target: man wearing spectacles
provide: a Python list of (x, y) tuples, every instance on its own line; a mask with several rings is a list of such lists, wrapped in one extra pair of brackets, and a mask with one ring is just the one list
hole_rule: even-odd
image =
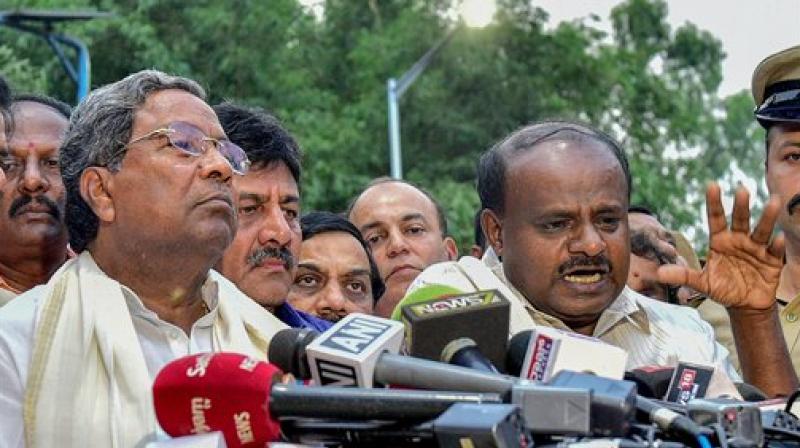
[[(287, 326), (257, 305), (221, 275), (212, 270), (235, 235), (237, 222), (233, 193), (233, 178), (248, 170), (247, 157), (228, 140), (200, 86), (193, 81), (154, 71), (143, 71), (93, 91), (75, 110), (60, 153), (61, 172), (67, 196), (66, 220), (72, 248), (80, 254), (63, 265), (46, 284), (26, 292), (0, 310), (0, 431), (3, 447), (39, 446), (43, 447), (142, 446), (158, 437), (151, 388), (155, 375), (167, 362), (192, 353), (233, 351), (264, 361), (271, 335)], [(201, 361), (196, 372), (205, 371)]]
[(767, 187), (771, 195), (777, 195), (781, 202), (781, 212), (777, 221), (786, 238), (785, 262), (776, 294), (776, 303), (772, 305), (778, 310), (780, 321), (795, 371), (800, 373), (800, 290), (800, 141), (800, 45), (769, 56), (758, 65), (753, 74), (752, 91), (756, 106), (755, 116), (760, 125), (766, 130), (766, 149), (765, 170)]
[(330, 327), (331, 323), (294, 308), (287, 301), (298, 259), (302, 240), (300, 224), (300, 150), (294, 139), (281, 125), (276, 118), (259, 109), (251, 109), (228, 103), (224, 103), (214, 107), (224, 130), (233, 142), (241, 146), (253, 165), (249, 173), (236, 179), (235, 185), (239, 224), (237, 235), (216, 268), (246, 294), (291, 327), (300, 327), (323, 331)]
[(67, 258), (67, 232), (64, 222), (65, 193), (59, 169), (59, 149), (68, 126), (71, 110), (69, 106), (46, 96), (26, 95), (15, 97), (9, 109), (8, 137), (0, 149), (0, 165), (5, 173), (6, 183), (0, 190), (0, 278), (0, 307), (19, 294), (47, 281), (50, 277)]

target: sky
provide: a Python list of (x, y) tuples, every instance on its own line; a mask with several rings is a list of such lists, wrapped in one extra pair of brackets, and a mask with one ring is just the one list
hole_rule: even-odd
[[(666, 0), (668, 7), (668, 22), (674, 29), (687, 22), (693, 23), (701, 29), (709, 32), (722, 42), (723, 48), (727, 56), (723, 62), (723, 80), (718, 90), (722, 97), (744, 90), (749, 90), (753, 71), (759, 62), (775, 52), (800, 44), (800, 0)], [(549, 24), (553, 26), (561, 21), (586, 17), (590, 14), (595, 14), (603, 20), (595, 26), (610, 32), (609, 13), (622, 0), (534, 0), (535, 4), (550, 14)], [(741, 182), (752, 192), (763, 179), (751, 179), (733, 166), (735, 180)], [(728, 212), (732, 209), (733, 196), (728, 192), (723, 197), (723, 205)], [(707, 226), (705, 208), (700, 215), (703, 229)], [(686, 229), (688, 238), (695, 239), (695, 229)], [(755, 195), (751, 195), (751, 201), (756, 201)]]
[[(753, 70), (762, 59), (775, 52), (796, 45), (800, 45), (800, 0), (666, 0), (669, 8), (668, 22), (674, 29), (688, 21), (719, 38), (727, 55), (723, 63), (723, 80), (719, 93), (724, 96), (749, 88)], [(555, 24), (561, 21), (584, 17), (592, 13), (597, 14), (603, 21), (598, 27), (610, 31), (608, 17), (611, 10), (620, 0), (534, 0), (535, 4), (550, 13), (550, 23)]]

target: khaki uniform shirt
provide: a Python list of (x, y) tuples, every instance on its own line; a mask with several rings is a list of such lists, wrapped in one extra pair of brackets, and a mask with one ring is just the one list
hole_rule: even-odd
[(778, 300), (780, 322), (786, 342), (788, 350), (792, 359), (793, 366), (796, 372), (800, 373), (800, 294), (787, 303), (781, 300)]
[(722, 305), (710, 299), (706, 299), (696, 308), (701, 318), (710, 324), (714, 331), (716, 340), (728, 350), (731, 362), (741, 374), (741, 370), (729, 316), (726, 308)]

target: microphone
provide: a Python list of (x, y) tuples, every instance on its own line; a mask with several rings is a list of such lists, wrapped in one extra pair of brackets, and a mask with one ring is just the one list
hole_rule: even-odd
[[(640, 395), (650, 398), (662, 400), (683, 405), (696, 398), (713, 397), (729, 397), (737, 399), (742, 399), (739, 389), (722, 371), (711, 366), (693, 363), (679, 362), (676, 367), (656, 366), (649, 366), (641, 367), (625, 373), (625, 379), (636, 382)], [(751, 393), (759, 391), (751, 386), (749, 390), (746, 384), (742, 383), (742, 390), (746, 390)], [(756, 397), (760, 394), (753, 394), (751, 396)]]
[(750, 402), (756, 402), (765, 401), (771, 398), (758, 388), (748, 383), (734, 383), (737, 390), (742, 397), (743, 400)]
[(500, 373), (492, 362), (485, 357), (475, 341), (470, 338), (460, 338), (452, 341), (446, 345), (442, 351), (441, 358), (442, 362), (461, 366), (490, 373)]
[(153, 400), (156, 417), (162, 429), (172, 437), (208, 433), (214, 431), (222, 431), (228, 448), (241, 447), (255, 447), (280, 438), (280, 424), (271, 417), (265, 404), (269, 400), (268, 387), (273, 381), (280, 379), (281, 371), (274, 366), (243, 355), (228, 353), (206, 353), (180, 358), (171, 362), (159, 371), (153, 385)]
[(387, 446), (398, 447), (415, 446), (468, 447), (534, 447), (533, 438), (530, 433), (524, 426), (519, 407), (506, 404), (491, 404), (455, 403), (434, 420), (412, 426), (377, 421), (361, 422), (334, 422), (316, 419), (310, 420), (287, 420), (284, 425), (285, 433), (291, 440), (314, 446)]
[[(628, 399), (625, 391), (633, 390), (633, 383), (592, 376), (586, 373), (576, 374), (607, 381), (606, 383), (570, 383), (565, 380), (551, 384), (537, 383), (506, 376), (486, 373), (451, 365), (387, 353), (379, 355), (374, 365), (373, 380), (378, 383), (398, 385), (423, 389), (433, 389), (498, 393), (504, 400), (520, 406), (528, 427), (533, 433), (543, 434), (588, 435), (595, 433), (624, 436), (630, 406), (625, 404)], [(291, 347), (274, 345), (270, 347), (270, 359), (280, 364), (282, 359), (295, 359), (301, 355), (305, 348), (300, 342)], [(671, 413), (665, 424), (671, 424), (675, 414)], [(291, 354), (273, 355), (273, 351), (285, 351)], [(653, 405), (650, 410), (661, 410), (661, 406)], [(329, 329), (320, 339), (334, 333)], [(615, 395), (605, 390), (618, 390)], [(299, 376), (300, 371), (290, 372)], [(379, 321), (383, 319), (369, 316)], [(281, 332), (297, 330), (287, 329)]]
[(183, 357), (168, 364), (158, 373), (153, 386), (154, 405), (158, 421), (164, 431), (172, 436), (194, 435), (218, 431), (223, 433), (228, 447), (252, 447), (280, 439), (281, 425), (278, 418), (326, 418), (364, 420), (393, 420), (414, 421), (436, 418), (456, 403), (483, 404), (487, 403), (502, 404), (500, 395), (441, 391), (412, 391), (381, 389), (362, 389), (272, 384), (280, 379), (282, 373), (277, 367), (240, 354), (228, 353), (207, 353)]
[[(349, 315), (304, 347), (298, 343), (291, 348), (286, 348), (291, 354), (269, 359), (280, 363), (306, 354), (310, 372), (315, 384), (365, 387), (370, 388), (376, 384), (402, 386), (420, 389), (484, 392), (506, 394), (515, 382), (513, 378), (474, 370), (462, 367), (424, 359), (398, 355), (404, 326), (398, 322), (362, 314), (355, 313)], [(278, 365), (304, 380), (302, 369), (293, 369), (291, 363)]]
[(671, 367), (661, 366), (645, 366), (625, 372), (623, 379), (634, 382), (637, 386), (637, 390), (640, 396), (653, 399), (663, 400), (666, 395), (673, 377), (675, 369)]
[(308, 366), (308, 361), (304, 350), (302, 351), (292, 349), (298, 346), (305, 347), (315, 339), (319, 334), (317, 331), (306, 328), (289, 328), (277, 332), (272, 337), (268, 349), (268, 360), (273, 364), (280, 367), (283, 371), (291, 373), (297, 377), (303, 379), (311, 378), (311, 373)]
[(686, 406), (688, 417), (698, 424), (706, 426), (716, 424), (723, 428), (729, 438), (728, 444), (732, 446), (749, 447), (764, 447), (764, 432), (761, 413), (757, 405), (730, 399), (695, 399), (688, 402)]
[(505, 360), (505, 369), (508, 374), (514, 376), (519, 377), (522, 370), (532, 331), (530, 330), (525, 330), (514, 335), (509, 341), (509, 345)]
[[(509, 301), (495, 290), (453, 294), (451, 288), (438, 285), (425, 285), (407, 296), (399, 302), (392, 316), (399, 314), (399, 320), (405, 325), (406, 335), (406, 350), (409, 355), (420, 358), (443, 361), (491, 372), (497, 372), (496, 365), (502, 365), (505, 356), (508, 337), (510, 306)], [(458, 348), (464, 348), (463, 343), (457, 347), (446, 348), (451, 343), (460, 338), (470, 338), (473, 346), (471, 356), (455, 356)]]
[[(416, 277), (407, 290), (406, 295), (413, 294), (422, 287), (433, 285), (450, 287), (457, 291), (452, 293), (467, 293), (494, 290), (509, 301), (510, 312), (509, 317), (509, 331), (508, 338), (521, 331), (532, 328), (535, 324), (520, 300), (516, 298), (510, 288), (480, 260), (470, 256), (464, 256), (458, 261), (451, 261), (434, 264), (428, 267)], [(427, 295), (426, 297), (437, 297), (434, 295)]]
[(391, 320), (401, 321), (402, 315), (402, 306), (426, 301), (433, 298), (453, 296), (461, 294), (465, 292), (455, 287), (441, 284), (432, 283), (422, 285), (417, 289), (406, 294), (394, 308), (390, 316)]
[(665, 401), (677, 403), (683, 405), (687, 404), (692, 399), (705, 397), (712, 379), (715, 369), (711, 366), (681, 362), (675, 368), (667, 391), (664, 397)]
[(539, 326), (532, 330), (520, 333), (514, 336), (509, 344), (510, 348), (507, 357), (508, 371), (515, 373), (521, 378), (545, 382), (563, 370), (592, 373), (597, 375), (615, 379), (622, 379), (627, 361), (627, 352), (619, 347), (613, 346), (595, 338), (547, 327)]

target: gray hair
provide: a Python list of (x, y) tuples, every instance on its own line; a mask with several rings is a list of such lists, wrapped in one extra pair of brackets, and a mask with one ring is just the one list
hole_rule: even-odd
[(130, 141), (135, 114), (144, 103), (150, 94), (163, 90), (174, 89), (183, 90), (205, 101), (206, 95), (202, 87), (194, 81), (153, 70), (143, 70), (118, 81), (94, 90), (74, 109), (70, 121), (70, 125), (60, 152), (61, 173), (67, 196), (65, 219), (70, 236), (70, 246), (78, 253), (97, 237), (99, 220), (80, 194), (80, 179), (86, 168), (93, 166), (104, 166), (113, 171), (119, 170), (127, 150), (126, 144)]

